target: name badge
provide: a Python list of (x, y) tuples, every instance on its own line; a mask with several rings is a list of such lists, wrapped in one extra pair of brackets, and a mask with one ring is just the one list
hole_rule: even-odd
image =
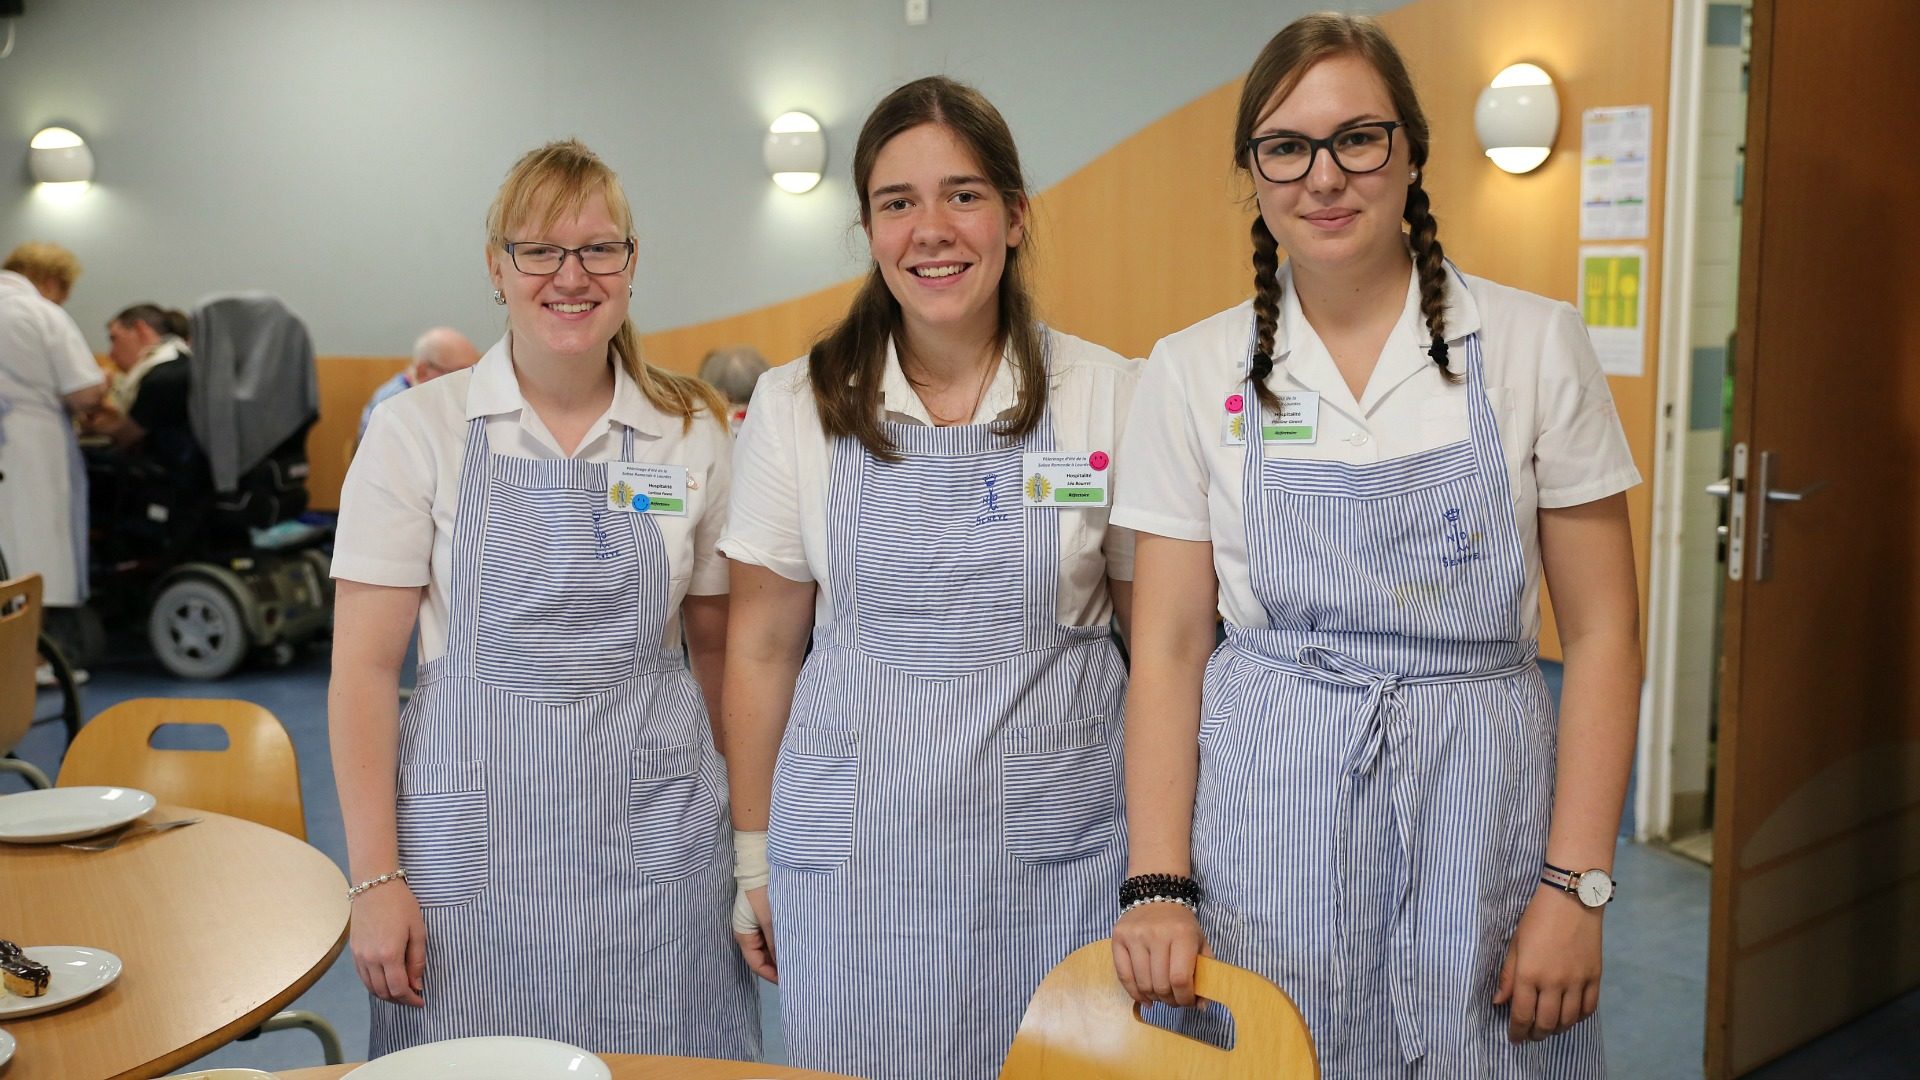
[[(1316, 442), (1320, 397), (1319, 393), (1307, 391), (1289, 391), (1276, 395), (1276, 405), (1261, 407), (1261, 439), (1264, 444), (1295, 444), (1310, 445)], [(1222, 446), (1243, 446), (1246, 442), (1246, 426), (1258, 401), (1237, 393), (1229, 396), (1225, 402), (1222, 436)]]
[(684, 466), (646, 463), (608, 462), (607, 467), (607, 498), (612, 509), (661, 516), (685, 516), (687, 512), (688, 473)]
[(1022, 456), (1022, 491), (1024, 505), (1029, 508), (1108, 507), (1111, 499), (1111, 458), (1105, 451), (1028, 453)]

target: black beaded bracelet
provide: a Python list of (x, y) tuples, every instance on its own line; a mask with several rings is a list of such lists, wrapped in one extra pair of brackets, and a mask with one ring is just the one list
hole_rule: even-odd
[(1121, 885), (1119, 896), (1120, 905), (1123, 909), (1149, 898), (1164, 899), (1192, 906), (1197, 904), (1201, 897), (1201, 891), (1197, 882), (1190, 877), (1168, 874), (1146, 874), (1128, 878)]

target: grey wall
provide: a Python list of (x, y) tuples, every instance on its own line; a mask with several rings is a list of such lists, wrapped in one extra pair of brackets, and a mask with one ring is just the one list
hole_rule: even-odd
[[(550, 138), (579, 135), (620, 171), (637, 214), (643, 246), (635, 314), (643, 330), (676, 326), (772, 304), (852, 275), (864, 264), (847, 174), (852, 143), (868, 108), (894, 84), (932, 72), (974, 82), (1008, 115), (1037, 188), (1051, 184), (1150, 122), (1242, 72), (1266, 38), (1292, 17), (1325, 0), (1235, 0), (1185, 5), (1149, 0), (933, 0), (930, 25), (905, 26), (902, 0), (664, 2), (652, 0), (27, 0), (11, 57), (0, 61), (0, 251), (29, 238), (70, 246), (86, 267), (69, 308), (101, 350), (104, 320), (122, 305), (149, 299), (183, 307), (212, 291), (259, 287), (282, 295), (308, 320), (321, 353), (403, 353), (421, 327), (447, 321), (486, 345), (502, 325), (484, 280), (482, 216), (500, 179), (517, 155)], [(810, 194), (790, 196), (771, 185), (758, 158), (767, 122), (789, 108), (813, 112), (829, 133), (828, 178)], [(81, 132), (97, 156), (97, 183), (77, 198), (57, 200), (30, 184), (24, 158), (31, 133), (56, 122)]]

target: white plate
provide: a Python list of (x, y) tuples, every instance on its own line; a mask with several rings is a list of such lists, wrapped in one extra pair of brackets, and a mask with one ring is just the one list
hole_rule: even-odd
[(152, 795), (136, 789), (112, 787), (72, 787), (30, 791), (0, 797), (0, 842), (39, 843), (63, 841), (96, 835), (132, 822), (154, 808), (156, 801)]
[(515, 1037), (480, 1037), (445, 1041), (421, 1045), (376, 1059), (352, 1071), (342, 1080), (611, 1080), (611, 1071), (601, 1059), (580, 1048), (556, 1041)]
[(15, 1038), (3, 1030), (0, 1030), (0, 1066), (7, 1064), (13, 1057), (16, 1045)]
[(47, 993), (38, 997), (22, 997), (0, 990), (0, 1019), (25, 1017), (53, 1010), (83, 999), (112, 983), (121, 973), (122, 963), (116, 955), (102, 950), (70, 946), (33, 946), (23, 950), (28, 957), (51, 968), (51, 979)]

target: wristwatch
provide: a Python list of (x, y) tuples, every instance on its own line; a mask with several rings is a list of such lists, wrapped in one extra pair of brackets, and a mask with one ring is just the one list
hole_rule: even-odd
[(1555, 887), (1574, 895), (1586, 907), (1596, 909), (1603, 907), (1613, 899), (1616, 891), (1616, 883), (1606, 871), (1596, 868), (1577, 873), (1548, 864), (1543, 864), (1541, 882)]

